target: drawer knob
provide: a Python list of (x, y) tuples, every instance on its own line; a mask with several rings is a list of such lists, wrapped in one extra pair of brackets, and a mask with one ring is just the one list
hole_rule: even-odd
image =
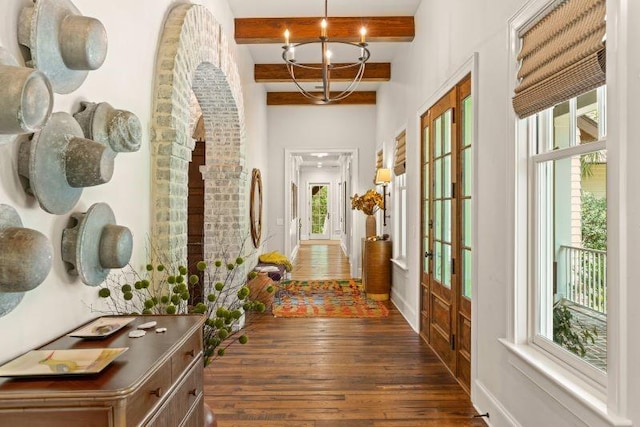
[(197, 394), (197, 389), (195, 388), (193, 389), (191, 389), (188, 394), (194, 396), (198, 395)]
[(186, 354), (192, 357), (193, 359), (196, 355), (196, 353), (195, 349), (193, 349), (189, 351), (188, 350)]
[(149, 393), (157, 397), (161, 397), (162, 395), (162, 389), (159, 387)]

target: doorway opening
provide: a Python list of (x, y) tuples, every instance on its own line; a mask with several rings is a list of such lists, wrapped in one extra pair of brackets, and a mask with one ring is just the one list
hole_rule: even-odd
[(358, 171), (358, 149), (319, 149), (285, 150), (285, 164), (291, 165), (285, 169), (284, 192), (285, 197), (284, 234), (284, 253), (291, 259), (295, 258), (301, 243), (312, 239), (316, 241), (320, 239), (337, 241), (345, 255), (350, 258), (352, 276), (357, 278), (359, 245), (354, 236), (359, 234), (353, 232), (353, 212), (350, 206), (350, 196), (357, 187)]
[(330, 185), (327, 183), (314, 183), (309, 185), (309, 223), (308, 225), (310, 230), (309, 239), (314, 240), (330, 240), (332, 234), (330, 218), (331, 218), (330, 199)]

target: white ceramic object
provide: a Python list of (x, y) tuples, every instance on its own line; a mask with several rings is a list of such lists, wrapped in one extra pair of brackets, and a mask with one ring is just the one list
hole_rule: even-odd
[(20, 14), (18, 30), (18, 42), (30, 49), (31, 59), (26, 63), (40, 70), (50, 79), (53, 89), (57, 93), (66, 94), (74, 91), (82, 84), (88, 75), (88, 71), (98, 69), (103, 63), (106, 57), (108, 41), (105, 29), (101, 22), (96, 19), (82, 16), (78, 9), (68, 0), (37, 0), (34, 5), (23, 8)]
[(101, 144), (84, 138), (81, 127), (70, 114), (56, 111), (51, 117), (45, 127), (30, 138), (21, 137), (18, 159), (18, 169), (25, 191), (34, 196), (45, 211), (54, 214), (66, 214), (75, 206), (81, 195), (84, 187), (98, 185), (108, 182), (113, 174), (115, 155), (113, 151)]
[(17, 135), (36, 132), (44, 126), (51, 114), (53, 103), (53, 91), (48, 79), (42, 72), (25, 67), (21, 67), (16, 59), (6, 50), (0, 47), (0, 145), (12, 142)]
[(81, 102), (82, 109), (73, 115), (83, 129), (84, 137), (108, 146), (115, 152), (135, 152), (140, 149), (142, 137), (142, 127), (140, 121), (136, 115), (131, 112), (114, 108), (109, 104), (105, 102), (98, 103), (86, 102)]
[(51, 269), (53, 249), (47, 237), (35, 230), (24, 228), (16, 210), (10, 206), (0, 204), (0, 318), (14, 309), (21, 301), (25, 292), (32, 290), (41, 284), (47, 277)]
[(156, 321), (150, 321), (137, 326), (138, 329), (149, 329), (154, 327), (158, 324), (157, 323)]
[(104, 281), (112, 268), (122, 268), (130, 261), (132, 250), (132, 234), (127, 227), (116, 225), (114, 213), (106, 203), (96, 203), (89, 208), (86, 213), (75, 213), (71, 215), (70, 226), (63, 230), (62, 241), (62, 258), (67, 264), (69, 274), (77, 274), (82, 282), (90, 286), (97, 286)]
[(135, 330), (131, 331), (130, 331), (128, 335), (131, 338), (138, 338), (142, 337), (146, 335), (146, 331), (138, 329)]

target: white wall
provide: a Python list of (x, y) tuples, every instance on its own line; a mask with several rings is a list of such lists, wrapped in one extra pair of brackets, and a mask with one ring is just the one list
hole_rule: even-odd
[[(344, 150), (357, 149), (359, 164), (357, 180), (361, 187), (352, 189), (353, 193), (361, 193), (372, 186), (375, 162), (374, 158), (376, 107), (372, 106), (297, 106), (273, 106), (267, 108), (268, 130), (268, 165), (270, 171), (269, 180), (264, 183), (270, 191), (270, 202), (268, 216), (269, 237), (266, 243), (269, 250), (284, 251), (283, 226), (276, 225), (277, 219), (285, 217), (284, 199), (284, 191), (288, 191), (288, 183), (284, 184), (284, 169), (289, 166), (284, 164), (284, 150), (315, 149), (323, 150), (332, 149)], [(364, 234), (364, 215), (355, 215), (353, 231), (356, 236)], [(359, 239), (353, 249), (353, 253), (359, 253)], [(299, 191), (305, 191), (301, 185)], [(351, 260), (356, 262), (360, 257)]]
[[(115, 107), (130, 110), (138, 116), (143, 126), (143, 144), (139, 152), (118, 155), (113, 178), (109, 184), (85, 189), (73, 212), (84, 211), (95, 202), (106, 202), (111, 206), (119, 223), (130, 228), (134, 236), (134, 250), (132, 264), (142, 266), (146, 258), (145, 243), (150, 225), (150, 165), (149, 134), (156, 54), (165, 15), (175, 2), (171, 0), (114, 0), (108, 1), (74, 0), (74, 4), (85, 15), (99, 19), (106, 28), (109, 41), (108, 53), (104, 65), (98, 70), (90, 72), (88, 78), (79, 89), (68, 95), (55, 95), (54, 111), (76, 112), (81, 100), (97, 102), (107, 101)], [(42, 285), (26, 294), (21, 304), (13, 311), (0, 319), (0, 363), (74, 328), (97, 314), (89, 309), (96, 301), (96, 288), (86, 286), (66, 273), (60, 254), (60, 239), (69, 215), (52, 216), (40, 209), (34, 199), (26, 196), (18, 180), (16, 169), (17, 144), (0, 145), (0, 203), (9, 204), (17, 209), (25, 225), (46, 234), (54, 245), (53, 269)], [(268, 181), (265, 150), (266, 142), (266, 112), (264, 90), (253, 82), (253, 64), (245, 47), (238, 47), (236, 57), (243, 85), (247, 135), (247, 168), (259, 167)], [(14, 54), (22, 62), (16, 36), (18, 14), (23, 7), (32, 3), (27, 0), (3, 0), (0, 16), (0, 45)], [(225, 0), (204, 0), (198, 3), (206, 5), (221, 24), (229, 40), (233, 41), (233, 18)], [(269, 190), (265, 188), (265, 202), (268, 212)]]
[[(418, 328), (420, 255), (419, 251), (420, 213), (419, 116), (424, 112), (425, 104), (474, 52), (478, 52), (477, 100), (479, 112), (475, 148), (478, 166), (476, 183), (477, 237), (473, 249), (477, 255), (477, 275), (474, 288), (476, 321), (473, 325), (476, 363), (473, 374), (472, 399), (482, 413), (489, 410), (493, 426), (523, 425), (529, 426), (612, 425), (610, 421), (592, 406), (571, 397), (568, 392), (552, 386), (553, 381), (534, 383), (523, 370), (515, 369), (515, 359), (497, 339), (507, 337), (513, 317), (508, 308), (514, 303), (506, 296), (513, 295), (514, 247), (508, 224), (513, 223), (513, 180), (510, 171), (513, 167), (513, 139), (508, 135), (514, 124), (508, 121), (510, 109), (510, 93), (508, 20), (527, 2), (523, 0), (462, 0), (453, 2), (423, 1), (416, 15), (416, 39), (411, 45), (400, 49), (392, 68), (392, 82), (383, 86), (378, 93), (376, 141), (384, 142), (386, 152), (393, 149), (393, 139), (407, 122), (408, 244), (408, 274), (405, 280), (394, 280), (394, 293), (404, 301), (413, 302), (414, 307), (402, 310), (414, 328)], [(612, 215), (617, 226), (608, 228), (620, 243), (608, 251), (620, 274), (618, 286), (610, 288), (610, 296), (620, 301), (621, 322), (616, 327), (621, 336), (610, 338), (609, 351), (616, 355), (609, 372), (617, 379), (609, 389), (610, 399), (609, 409), (640, 424), (640, 365), (640, 344), (634, 327), (640, 324), (640, 312), (635, 309), (640, 293), (633, 261), (640, 252), (640, 231), (636, 219), (640, 217), (640, 200), (636, 183), (640, 182), (640, 171), (636, 164), (640, 154), (640, 145), (631, 140), (636, 133), (632, 118), (640, 114), (635, 95), (640, 93), (640, 59), (632, 41), (640, 40), (640, 3), (627, 0), (608, 0), (608, 54), (616, 57), (616, 73), (609, 72), (608, 79), (617, 79), (615, 84), (609, 84), (609, 100), (619, 105), (609, 124), (609, 142), (616, 147), (609, 150), (608, 163), (617, 170), (610, 179), (608, 192), (616, 202), (615, 182), (620, 183), (619, 206)], [(613, 37), (627, 42), (614, 53)], [(612, 13), (614, 8), (622, 13)]]

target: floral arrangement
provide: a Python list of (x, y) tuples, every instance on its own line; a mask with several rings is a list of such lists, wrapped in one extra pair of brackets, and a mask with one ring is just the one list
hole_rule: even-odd
[(362, 211), (365, 215), (371, 215), (375, 214), (378, 210), (383, 208), (384, 204), (383, 197), (380, 193), (376, 192), (374, 189), (370, 189), (360, 197), (357, 193), (351, 197), (351, 206), (353, 210), (358, 210)]
[[(198, 313), (206, 316), (203, 334), (204, 362), (205, 366), (217, 357), (223, 356), (227, 348), (235, 341), (245, 345), (249, 340), (245, 332), (249, 314), (264, 313), (267, 305), (258, 299), (251, 299), (255, 295), (274, 292), (274, 285), (263, 285), (266, 289), (250, 289), (250, 280), (255, 278), (257, 273), (253, 271), (248, 274), (245, 280), (236, 280), (240, 267), (245, 262), (243, 256), (230, 260), (219, 259), (211, 263), (200, 261), (195, 267), (198, 274), (190, 274), (185, 266), (170, 267), (162, 263), (155, 264), (147, 264), (144, 273), (138, 273), (130, 264), (116, 274), (111, 274), (98, 290), (98, 294), (104, 301), (107, 309), (102, 311), (111, 314), (177, 314)], [(194, 304), (191, 293), (201, 281), (199, 288), (203, 290), (202, 301)]]

